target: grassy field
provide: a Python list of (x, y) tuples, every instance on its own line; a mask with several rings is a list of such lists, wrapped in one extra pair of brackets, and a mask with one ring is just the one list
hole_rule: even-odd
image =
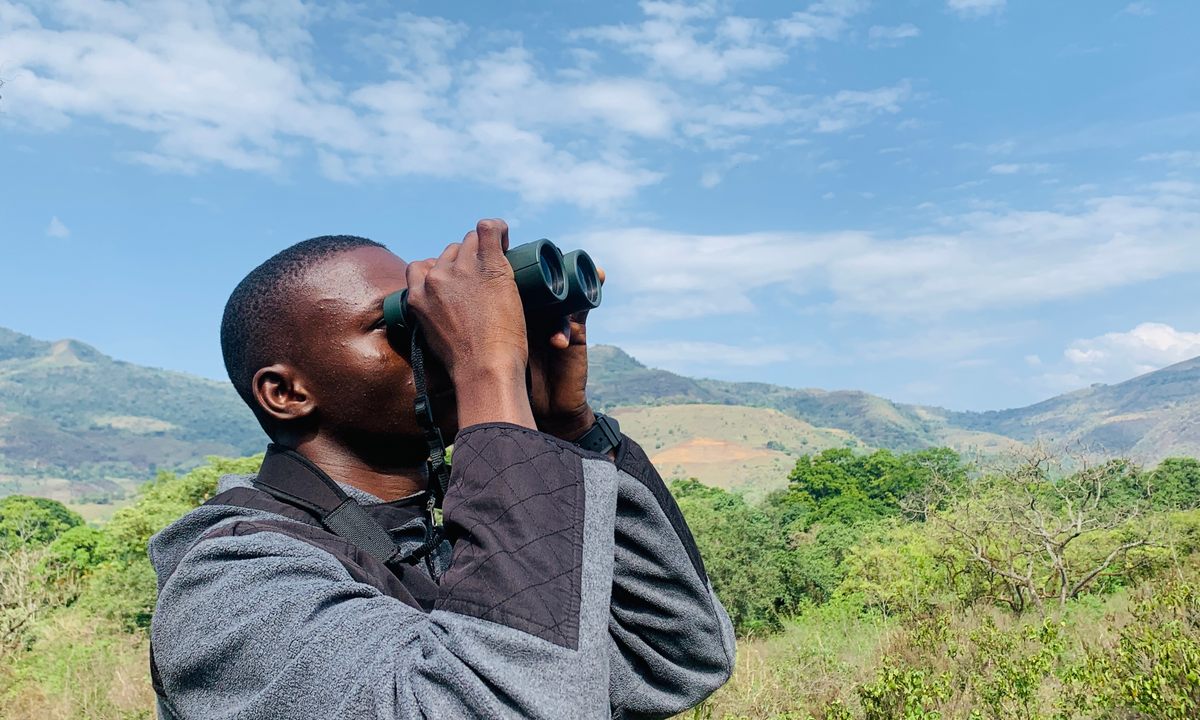
[(641, 444), (665, 479), (695, 478), (707, 485), (743, 492), (751, 501), (786, 485), (788, 474), (798, 456), (834, 447), (862, 447), (858, 440), (845, 431), (818, 427), (771, 409), (707, 404), (615, 408), (611, 414), (620, 421), (622, 430)]
[[(14, 494), (48, 498), (61, 502), (73, 511), (78, 513), (89, 523), (94, 524), (106, 522), (120, 509), (130, 505), (144, 479), (107, 478), (102, 489), (93, 483), (81, 482), (59, 477), (35, 477), (0, 475), (0, 496)], [(103, 501), (96, 502), (92, 497), (104, 497)]]
[[(832, 606), (817, 608), (786, 624), (783, 632), (764, 638), (740, 640), (736, 671), (728, 683), (698, 708), (676, 717), (694, 720), (740, 720), (754, 718), (789, 720), (1053, 720), (1117, 718), (1145, 720), (1198, 717), (1189, 709), (1197, 691), (1195, 682), (1174, 683), (1155, 678), (1154, 660), (1187, 663), (1187, 659), (1132, 650), (1138, 644), (1146, 605), (1164, 585), (1148, 584), (1101, 598), (1090, 597), (1048, 614), (1017, 616), (992, 607), (952, 611), (923, 618), (866, 615)], [(1194, 652), (1200, 633), (1195, 617), (1174, 632), (1164, 631), (1158, 647), (1184, 644)], [(1195, 611), (1194, 595), (1181, 610), (1184, 617)], [(1170, 629), (1175, 619), (1163, 615), (1159, 626)], [(1139, 699), (1137, 686), (1143, 683), (1152, 689)]]

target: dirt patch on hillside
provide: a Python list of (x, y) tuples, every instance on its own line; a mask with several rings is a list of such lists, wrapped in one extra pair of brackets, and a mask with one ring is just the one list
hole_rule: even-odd
[(653, 455), (651, 459), (654, 464), (667, 466), (679, 464), (683, 465), (701, 463), (723, 463), (771, 457), (774, 453), (766, 449), (749, 447), (731, 442), (708, 438), (694, 438), (683, 443), (673, 446)]

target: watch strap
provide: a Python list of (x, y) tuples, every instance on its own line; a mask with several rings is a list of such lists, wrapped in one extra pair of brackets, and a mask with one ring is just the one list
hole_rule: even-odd
[(596, 419), (592, 427), (573, 443), (585, 450), (602, 454), (608, 453), (620, 444), (622, 438), (618, 421), (611, 417), (596, 412)]

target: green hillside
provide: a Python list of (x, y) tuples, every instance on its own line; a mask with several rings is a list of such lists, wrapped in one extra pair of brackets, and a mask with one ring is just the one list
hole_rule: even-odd
[(1200, 455), (1200, 358), (1195, 358), (1115, 385), (1098, 385), (1063, 395), (1023, 408), (981, 413), (945, 413), (945, 422), (962, 428), (998, 434), (1024, 441), (1040, 438), (1079, 445), (1112, 455), (1125, 455), (1149, 464), (1171, 455)]
[(262, 450), (265, 439), (254, 419), (228, 384), (115, 360), (74, 339), (47, 343), (0, 327), (0, 475), (11, 491), (30, 478), (71, 481), (81, 493), (112, 491), (112, 478), (148, 477), (156, 468), (179, 469), (194, 467), (209, 455), (245, 455)]
[[(835, 446), (911, 450), (942, 445), (967, 453), (994, 454), (1038, 438), (1075, 441), (1150, 463), (1177, 454), (1200, 454), (1200, 358), (1116, 385), (1090, 388), (1019, 409), (984, 413), (962, 413), (898, 403), (860, 391), (830, 391), (690, 378), (645, 366), (614, 346), (592, 347), (589, 389), (595, 407), (617, 413), (630, 433), (658, 458), (667, 476), (699, 478), (718, 486), (757, 492), (778, 485), (799, 454)], [(119, 496), (156, 469), (187, 469), (209, 455), (243, 455), (260, 451), (266, 438), (229, 384), (118, 361), (74, 339), (48, 343), (0, 327), (0, 493), (27, 492), (65, 500)]]
[(647, 368), (617, 347), (601, 345), (590, 350), (589, 391), (595, 405), (603, 409), (626, 406), (702, 403), (770, 408), (818, 427), (835, 429), (848, 433), (864, 445), (899, 450), (908, 450), (946, 444), (965, 450), (965, 445), (984, 446), (1005, 444), (1003, 438), (992, 437), (985, 431), (978, 431), (974, 438), (960, 432), (965, 429), (948, 423), (943, 413), (918, 406), (902, 405), (862, 391), (829, 391), (817, 389), (800, 389), (762, 383), (736, 382), (688, 378), (663, 370)]

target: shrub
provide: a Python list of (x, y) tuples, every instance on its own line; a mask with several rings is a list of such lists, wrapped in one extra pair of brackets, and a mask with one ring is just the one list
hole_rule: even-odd
[(26, 545), (46, 545), (68, 529), (84, 524), (82, 517), (67, 508), (60, 502), (45, 498), (13, 495), (0, 499), (0, 547), (9, 549)]

